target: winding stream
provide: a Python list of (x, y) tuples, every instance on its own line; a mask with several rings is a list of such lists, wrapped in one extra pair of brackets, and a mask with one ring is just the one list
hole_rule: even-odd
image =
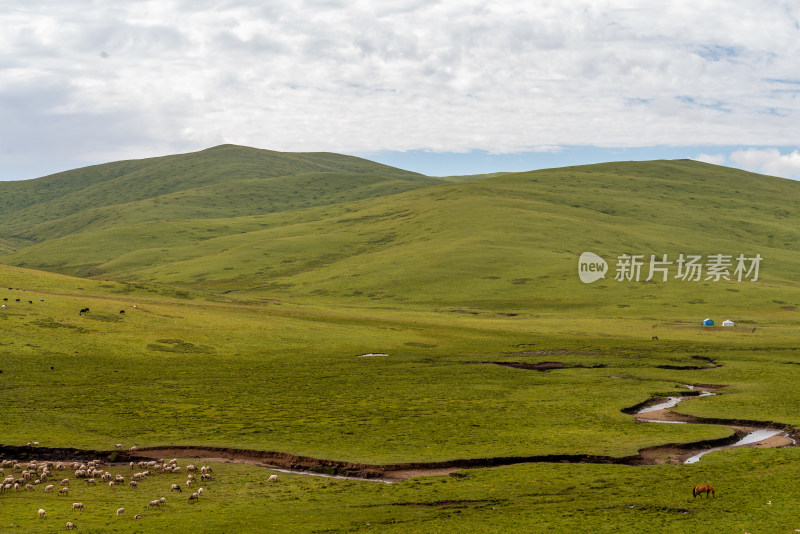
[[(667, 418), (676, 414), (665, 411), (672, 409), (684, 400), (716, 395), (712, 391), (687, 385), (687, 389), (700, 391), (699, 395), (689, 396), (676, 396), (668, 397), (662, 402), (644, 407), (634, 412), (634, 415), (639, 421), (653, 423), (688, 424), (694, 421)], [(758, 444), (776, 436), (780, 436), (795, 446), (797, 441), (791, 437), (788, 432), (778, 429), (766, 427), (750, 427), (746, 427), (747, 433), (737, 441), (729, 445), (711, 448), (699, 452), (683, 460), (684, 465), (698, 462), (707, 453), (741, 446)], [(724, 424), (735, 430), (735, 426), (725, 423), (717, 423)], [(702, 421), (698, 421), (699, 424), (708, 424)]]

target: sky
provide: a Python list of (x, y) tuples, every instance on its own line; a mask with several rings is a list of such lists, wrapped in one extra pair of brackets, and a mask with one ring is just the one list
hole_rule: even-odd
[(195, 151), (226, 143), (283, 151), (327, 151), (351, 154), (435, 176), (526, 170), (605, 161), (687, 158), (800, 180), (800, 67), (800, 3), (779, 1), (683, 0), (508, 0), (371, 0), (256, 0), (0, 0), (0, 180), (28, 179), (93, 164)]

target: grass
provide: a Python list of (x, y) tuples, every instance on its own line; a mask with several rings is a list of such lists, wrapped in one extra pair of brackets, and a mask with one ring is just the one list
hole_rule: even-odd
[(108, 225), (163, 219), (164, 210), (173, 211), (176, 218), (204, 218), (276, 211), (388, 194), (440, 182), (417, 174), (354, 157), (328, 153), (285, 153), (228, 145), (223, 145), (195, 153), (103, 164), (64, 172), (38, 179), (0, 184), (0, 213), (3, 229), (21, 245)]
[[(773, 323), (755, 332), (669, 326), (666, 334), (647, 320), (576, 318), (566, 326), (558, 315), (534, 318), (479, 314), (362, 309), (275, 302), (167, 298), (141, 289), (115, 295), (129, 285), (81, 280), (83, 290), (69, 290), (75, 279), (61, 278), (67, 290), (62, 293), (34, 289), (5, 291), (10, 304), (0, 318), (3, 333), (0, 348), (0, 384), (6, 392), (2, 406), (8, 426), (3, 431), (5, 442), (18, 445), (34, 439), (44, 444), (104, 449), (119, 441), (141, 445), (198, 444), (253, 448), (367, 463), (390, 463), (553, 453), (627, 455), (644, 446), (722, 437), (731, 431), (717, 426), (641, 425), (620, 411), (659, 393), (679, 390), (688, 382), (731, 384), (721, 396), (686, 404), (685, 410), (700, 415), (772, 420), (795, 425), (797, 355), (792, 344), (793, 327)], [(541, 373), (497, 366), (495, 361), (555, 361), (587, 367)], [(711, 357), (722, 367), (678, 372), (658, 366), (696, 364), (693, 355)], [(388, 352), (387, 358), (357, 358), (368, 352)], [(42, 285), (55, 284), (53, 275), (42, 275)], [(662, 335), (658, 343), (648, 339), (652, 331)], [(27, 273), (32, 284), (38, 274)]]
[[(0, 494), (0, 528), (5, 532), (52, 532), (72, 520), (82, 531), (161, 532), (168, 530), (203, 532), (388, 532), (419, 533), (442, 532), (573, 532), (577, 530), (604, 532), (714, 533), (719, 532), (791, 532), (800, 527), (794, 504), (800, 496), (796, 483), (800, 458), (796, 449), (772, 450), (744, 449), (713, 454), (695, 465), (638, 467), (583, 465), (538, 464), (458, 472), (458, 477), (424, 477), (397, 484), (349, 481), (278, 473), (278, 483), (266, 482), (271, 470), (244, 465), (212, 463), (216, 478), (207, 484), (198, 504), (186, 504), (186, 494), (169, 493), (170, 483), (183, 483), (186, 475), (155, 475), (141, 482), (138, 489), (89, 487), (73, 480), (68, 498), (44, 494), (40, 491)], [(691, 487), (709, 481), (715, 487), (716, 498), (691, 498)], [(146, 503), (164, 495), (168, 503), (161, 509), (146, 509)], [(71, 502), (84, 502), (85, 512), (72, 512)], [(110, 471), (128, 476), (131, 470), (124, 466)], [(35, 512), (42, 507), (49, 517), (40, 521)], [(122, 517), (114, 514), (118, 507), (126, 508)], [(132, 518), (137, 512), (144, 516), (139, 521)]]
[[(725, 437), (732, 431), (722, 426), (641, 424), (620, 411), (654, 396), (685, 390), (685, 383), (725, 384), (717, 396), (682, 403), (678, 411), (706, 417), (766, 420), (798, 426), (800, 355), (796, 350), (798, 313), (796, 183), (692, 162), (621, 163), (502, 175), (437, 185), (422, 178), (328, 155), (249, 154), (237, 180), (222, 182), (199, 172), (203, 162), (235, 165), (235, 148), (190, 157), (126, 163), (86, 170), (84, 186), (106, 200), (103, 183), (133, 193), (131, 177), (155, 176), (159, 165), (177, 171), (164, 192), (88, 211), (68, 201), (70, 180), (55, 176), (33, 185), (29, 206), (18, 194), (1, 197), (26, 221), (0, 235), (2, 261), (51, 271), (0, 266), (0, 297), (8, 307), (0, 313), (0, 443), (109, 449), (118, 441), (127, 445), (208, 445), (276, 451), (336, 460), (378, 464), (551, 454), (631, 455), (642, 447)], [(88, 504), (80, 529), (127, 531), (223, 531), (528, 532), (535, 531), (666, 532), (793, 531), (798, 452), (794, 449), (712, 452), (695, 465), (642, 467), (530, 464), (465, 472), (466, 477), (427, 477), (392, 485), (285, 475), (278, 486), (267, 485), (268, 470), (226, 463), (202, 503), (151, 512), (141, 523), (111, 515), (118, 506), (143, 506), (132, 490), (103, 497), (92, 488), (76, 488), (74, 501)], [(577, 256), (588, 249), (610, 260), (623, 253), (760, 253), (764, 259), (759, 282), (579, 282), (576, 271)], [(53, 496), (0, 493), (0, 530), (32, 532), (53, 527), (35, 518), (41, 501), (60, 529), (71, 512)], [(251, 189), (276, 193), (264, 212), (230, 211)], [(542, 373), (499, 366), (494, 362), (558, 361), (574, 367)], [(716, 500), (691, 500), (690, 487), (708, 480), (719, 490)], [(274, 175), (258, 181), (246, 169), (266, 159), (275, 162)], [(701, 328), (704, 317), (736, 320), (737, 328)], [(684, 370), (663, 367), (700, 365), (694, 356), (709, 358), (719, 366)], [(314, 205), (314, 189), (336, 201)], [(293, 179), (306, 191), (294, 198)], [(387, 357), (359, 358), (364, 353), (387, 353)]]
[[(114, 207), (120, 219), (85, 211), (54, 223), (70, 234), (61, 237), (49, 230), (35, 236), (43, 241), (0, 257), (6, 263), (75, 275), (181, 286), (209, 292), (351, 305), (431, 309), (450, 306), (498, 312), (561, 313), (613, 317), (620, 316), (693, 321), (717, 312), (747, 321), (751, 311), (761, 315), (800, 305), (795, 289), (798, 260), (792, 251), (800, 242), (796, 208), (797, 183), (699, 163), (678, 161), (607, 164), (503, 175), (463, 183), (434, 185), (377, 197), (272, 213), (233, 215), (234, 207), (223, 202), (218, 213), (229, 213), (228, 217), (208, 219), (202, 199), (213, 200), (219, 196), (195, 191), (181, 204), (160, 210), (138, 204)], [(672, 262), (681, 254), (762, 254), (759, 282), (616, 282), (613, 261), (624, 253), (667, 255)], [(576, 275), (577, 257), (588, 249), (608, 259), (612, 269), (606, 280), (585, 286)], [(303, 207), (284, 192), (274, 198), (292, 208)], [(232, 195), (248, 190), (231, 185)]]

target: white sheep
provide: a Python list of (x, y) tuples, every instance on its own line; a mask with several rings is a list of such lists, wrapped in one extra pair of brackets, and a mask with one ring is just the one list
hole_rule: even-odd
[(89, 484), (96, 485), (96, 480), (93, 478), (89, 478), (84, 481), (87, 483), (87, 487)]
[(202, 494), (204, 490), (201, 486), (197, 491), (198, 495), (202, 495)]
[(68, 487), (63, 487), (58, 491), (57, 495), (67, 495), (68, 493)]
[(196, 493), (192, 493), (187, 500), (187, 503), (192, 503), (190, 502), (195, 501), (199, 500), (199, 493), (195, 492)]
[(148, 507), (159, 507), (161, 503), (160, 500), (156, 499), (157, 500), (152, 500), (148, 505)]
[(63, 480), (59, 483), (63, 486), (68, 486), (70, 481), (69, 480), (68, 478), (64, 478), (66, 479), (61, 479)]
[(83, 503), (73, 503), (72, 508), (74, 510), (79, 510), (83, 511), (84, 510), (84, 506)]
[(134, 480), (131, 480), (129, 484), (130, 487), (134, 489), (138, 487), (138, 483)]
[(134, 519), (140, 519), (142, 518), (141, 514), (136, 514), (134, 517)]
[(279, 477), (275, 474), (269, 475), (268, 482), (277, 482), (278, 478)]
[(38, 512), (39, 517), (43, 519), (47, 518), (46, 517), (46, 513), (44, 509), (39, 509)]
[(177, 490), (178, 492), (182, 492), (182, 491), (181, 487), (177, 484), (173, 483), (171, 487), (171, 492)]
[(52, 492), (55, 486), (52, 484), (48, 485), (47, 485), (44, 490), (45, 493), (49, 493)]
[(66, 524), (66, 528), (69, 530), (73, 529), (77, 529), (77, 526), (73, 523), (68, 521)]
[(118, 449), (122, 448), (123, 445), (120, 443), (115, 443), (114, 446), (117, 450)]
[(26, 484), (25, 487), (26, 490), (33, 491), (35, 490), (34, 486), (30, 484)]
[(125, 510), (124, 507), (122, 508), (117, 509), (116, 514), (118, 516), (123, 515)]
[(197, 471), (197, 467), (195, 466), (196, 465), (190, 464), (186, 466), (187, 471), (191, 472), (195, 472)]
[(159, 501), (161, 504), (165, 504), (166, 500), (166, 498), (165, 497), (161, 497), (159, 500)]

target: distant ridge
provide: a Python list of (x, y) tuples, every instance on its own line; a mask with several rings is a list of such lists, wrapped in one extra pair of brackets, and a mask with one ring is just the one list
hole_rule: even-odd
[[(449, 183), (347, 156), (332, 154), (288, 154), (224, 146), (193, 154), (145, 161), (103, 165), (93, 170), (104, 175), (73, 194), (41, 201), (0, 218), (0, 263), (66, 274), (187, 287), (215, 293), (284, 298), (345, 299), (351, 301), (503, 310), (531, 309), (594, 310), (613, 305), (613, 313), (642, 301), (671, 308), (674, 302), (693, 302), (700, 310), (713, 301), (728, 306), (745, 298), (749, 305), (777, 306), (772, 301), (800, 307), (800, 281), (800, 183), (694, 161), (618, 162), (498, 175)], [(674, 260), (681, 254), (757, 254), (765, 257), (759, 284), (667, 281), (642, 283), (615, 282), (613, 261), (621, 254), (665, 255)], [(576, 273), (578, 256), (588, 250), (606, 259), (611, 266), (606, 280), (582, 285)], [(46, 190), (47, 178), (31, 181)]]
[[(415, 173), (350, 156), (331, 153), (287, 153), (230, 145), (222, 145), (193, 153), (96, 165), (26, 181), (0, 183), (0, 232), (12, 238), (35, 242), (80, 231), (88, 225), (96, 226), (106, 217), (125, 217), (125, 212), (136, 213), (135, 221), (193, 217), (211, 218), (260, 213), (324, 204), (334, 190), (351, 189), (351, 193), (333, 197), (333, 201), (367, 198), (440, 182)], [(252, 189), (251, 198), (237, 198), (227, 205), (223, 194), (241, 195)], [(135, 205), (135, 203), (159, 198), (159, 206)], [(304, 176), (293, 184), (279, 178)], [(299, 191), (290, 199), (286, 196), (286, 188)], [(170, 210), (179, 206), (184, 210), (173, 217)], [(104, 214), (102, 208), (113, 208)], [(258, 200), (252, 195), (262, 195)]]

